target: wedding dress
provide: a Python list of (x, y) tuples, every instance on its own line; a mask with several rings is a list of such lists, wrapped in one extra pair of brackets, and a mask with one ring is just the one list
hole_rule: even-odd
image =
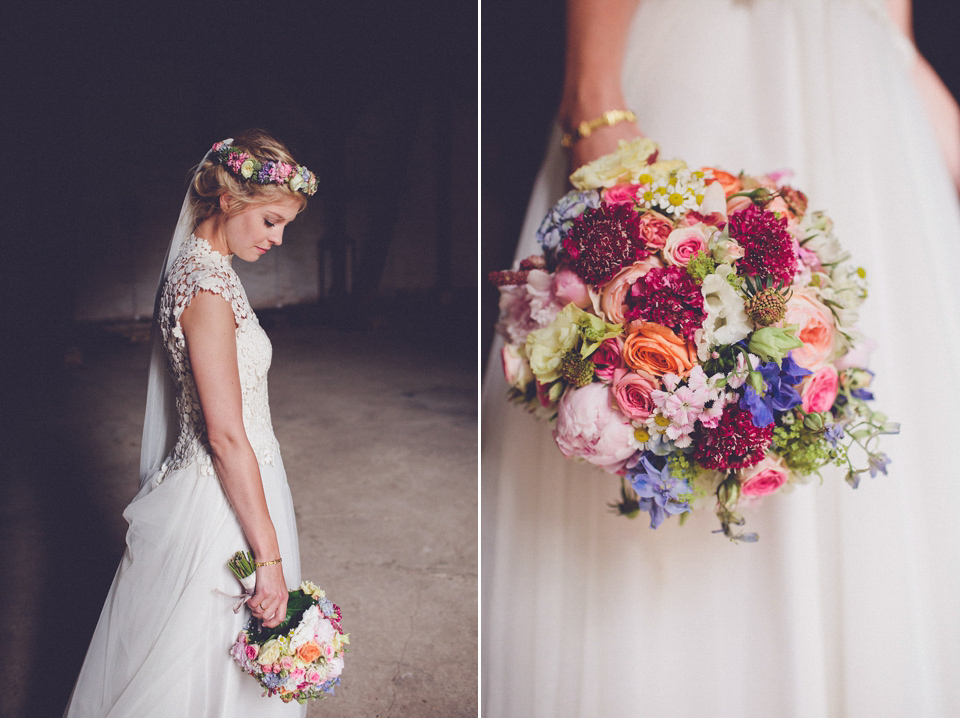
[[(482, 705), (486, 718), (697, 716), (741, 718), (942, 718), (960, 715), (960, 476), (956, 454), (960, 397), (960, 287), (952, 275), (960, 268), (960, 206), (909, 73), (915, 50), (884, 15), (883, 0), (642, 0), (631, 26), (622, 79), (627, 101), (645, 134), (661, 143), (661, 157), (756, 174), (788, 167), (813, 208), (826, 210), (835, 221), (839, 238), (868, 273), (870, 296), (862, 308), (861, 329), (878, 344), (871, 360), (877, 406), (902, 425), (901, 435), (884, 437), (883, 447), (892, 459), (888, 474), (865, 478), (854, 491), (836, 473), (746, 510), (747, 529), (760, 533), (757, 544), (734, 544), (711, 532), (718, 522), (710, 513), (650, 529), (647, 520), (616, 517), (605, 506), (618, 498), (619, 480), (588, 465), (563, 459), (546, 425), (508, 402), (495, 348), (484, 389), (482, 422), (483, 558), (482, 623)], [(564, 193), (567, 172), (556, 129), (532, 195), (516, 258), (538, 253), (534, 232), (549, 207)]]
[(180, 426), (175, 444), (158, 469), (145, 475), (140, 491), (123, 514), (129, 525), (126, 538), (127, 548), (108, 596), (64, 718), (236, 718), (305, 715), (306, 707), (263, 696), (259, 684), (232, 661), (229, 651), (250, 611), (232, 612), (242, 588), (225, 563), (236, 551), (249, 549), (240, 524), (215, 474), (185, 340), (178, 320), (196, 293), (206, 290), (224, 297), (234, 311), (244, 427), (257, 459), (269, 512), (276, 529), (287, 588), (296, 589), (300, 581), (299, 550), (293, 505), (271, 420), (267, 392), (267, 376), (272, 354), (271, 343), (261, 328), (228, 257), (213, 250), (206, 240), (191, 235), (180, 247), (161, 291), (158, 317), (160, 332), (176, 387), (176, 411)]

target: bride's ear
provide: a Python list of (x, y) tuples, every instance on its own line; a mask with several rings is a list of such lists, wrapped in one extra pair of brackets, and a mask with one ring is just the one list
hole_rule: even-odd
[(233, 198), (227, 193), (224, 193), (219, 196), (219, 204), (221, 212), (225, 215), (229, 215), (230, 205), (231, 207)]

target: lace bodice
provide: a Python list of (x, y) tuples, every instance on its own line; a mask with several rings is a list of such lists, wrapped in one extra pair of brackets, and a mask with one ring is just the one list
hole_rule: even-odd
[(157, 481), (161, 481), (168, 471), (197, 461), (203, 474), (214, 474), (205, 426), (185, 340), (179, 321), (183, 312), (199, 291), (209, 291), (221, 296), (231, 304), (236, 324), (237, 357), (242, 394), (243, 424), (259, 464), (272, 464), (278, 449), (272, 426), (268, 402), (267, 375), (272, 360), (272, 347), (255, 314), (228, 257), (214, 251), (206, 240), (191, 235), (182, 247), (169, 272), (160, 299), (159, 325), (167, 355), (169, 368), (177, 386), (176, 408), (180, 426), (179, 436), (171, 453), (164, 463)]

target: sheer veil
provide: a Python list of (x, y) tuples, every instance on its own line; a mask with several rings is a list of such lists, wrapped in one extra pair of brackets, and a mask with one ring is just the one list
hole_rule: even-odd
[[(210, 155), (209, 150), (200, 163), (190, 183), (180, 213), (162, 268), (156, 295), (151, 336), (152, 349), (148, 378), (147, 398), (142, 437), (140, 463), (140, 483), (141, 487), (160, 470), (163, 462), (168, 455), (177, 437), (178, 421), (176, 410), (176, 387), (167, 368), (166, 350), (159, 328), (159, 318), (160, 298), (167, 275), (184, 242), (193, 233), (194, 215), (190, 197), (190, 191), (199, 172)], [(231, 144), (233, 139), (226, 139), (225, 144)]]

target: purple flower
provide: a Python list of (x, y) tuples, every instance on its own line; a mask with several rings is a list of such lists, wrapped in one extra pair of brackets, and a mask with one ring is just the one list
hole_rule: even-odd
[(838, 424), (833, 424), (824, 432), (824, 437), (832, 446), (836, 446), (838, 441), (843, 437), (844, 431), (842, 426)]
[(537, 239), (544, 251), (549, 252), (557, 247), (573, 225), (574, 220), (582, 214), (586, 209), (599, 207), (600, 201), (600, 194), (594, 190), (580, 192), (575, 190), (566, 194), (549, 212), (541, 224), (537, 232)]
[(644, 454), (638, 465), (627, 471), (626, 476), (640, 499), (640, 509), (649, 512), (651, 519), (651, 528), (657, 529), (667, 516), (683, 513), (691, 510), (689, 503), (680, 496), (690, 494), (691, 490), (686, 481), (672, 477), (666, 464), (659, 470), (650, 461), (649, 454)]
[(871, 478), (875, 478), (878, 472), (887, 475), (887, 467), (891, 460), (882, 452), (877, 453), (871, 453), (869, 456), (869, 469)]
[(802, 399), (794, 387), (805, 376), (811, 374), (810, 371), (797, 365), (788, 354), (779, 366), (774, 362), (763, 363), (757, 368), (763, 378), (765, 386), (763, 394), (758, 394), (752, 387), (747, 386), (739, 404), (740, 408), (750, 411), (754, 425), (758, 427), (769, 426), (774, 420), (774, 412), (784, 412), (802, 403)]

